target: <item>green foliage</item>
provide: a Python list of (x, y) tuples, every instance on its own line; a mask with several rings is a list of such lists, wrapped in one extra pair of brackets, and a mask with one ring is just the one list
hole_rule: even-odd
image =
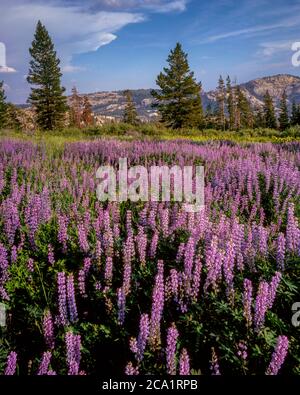
[(0, 129), (6, 126), (7, 120), (7, 109), (6, 98), (4, 88), (4, 82), (2, 81), (0, 81)]
[(277, 123), (275, 114), (274, 105), (271, 97), (269, 93), (269, 91), (267, 91), (264, 97), (264, 118), (265, 126), (268, 128), (272, 129), (276, 129), (277, 127)]
[(123, 122), (132, 125), (137, 125), (139, 122), (137, 114), (137, 111), (134, 103), (133, 100), (131, 92), (129, 90), (125, 90), (127, 91), (124, 91), (124, 95), (126, 98), (126, 106), (124, 112), (123, 118)]
[(37, 25), (34, 40), (29, 50), (31, 57), (29, 73), (27, 79), (29, 83), (35, 86), (31, 91), (28, 101), (34, 108), (36, 112), (36, 120), (39, 127), (43, 130), (52, 130), (61, 126), (64, 120), (66, 109), (66, 98), (63, 94), (65, 89), (61, 87), (60, 79), (62, 75), (59, 67), (60, 61), (57, 57), (52, 40), (44, 25), (39, 21)]
[(280, 130), (282, 131), (286, 130), (289, 126), (289, 119), (287, 103), (287, 98), (286, 93), (284, 90), (281, 100), (280, 107), (279, 126)]
[(162, 122), (173, 129), (179, 129), (185, 127), (196, 127), (201, 125), (203, 116), (202, 104), (200, 95), (201, 87), (196, 81), (194, 77), (194, 73), (190, 71), (186, 53), (184, 53), (181, 44), (177, 43), (176, 47), (171, 51), (167, 60), (169, 64), (169, 68), (165, 67), (163, 72), (158, 75), (156, 82), (161, 91), (152, 91), (152, 95), (157, 101), (156, 105), (161, 115)]

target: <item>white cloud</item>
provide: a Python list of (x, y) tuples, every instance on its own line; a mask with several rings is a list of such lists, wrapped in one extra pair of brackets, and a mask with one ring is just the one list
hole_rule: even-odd
[(287, 41), (277, 41), (260, 43), (260, 45), (261, 49), (258, 51), (257, 55), (262, 55), (268, 57), (270, 57), (274, 55), (277, 55), (283, 52), (287, 52), (287, 51), (291, 52), (291, 46), (293, 42), (298, 40), (289, 40)]
[(36, 24), (39, 19), (45, 24), (50, 34), (53, 38), (59, 57), (61, 58), (63, 67), (71, 66), (71, 60), (74, 55), (94, 51), (116, 39), (115, 33), (128, 24), (142, 22), (145, 18), (140, 13), (122, 12), (100, 11), (91, 12), (78, 6), (71, 6), (44, 5), (27, 2), (27, 4), (22, 4), (15, 6), (9, 4), (1, 10), (0, 36), (5, 42), (8, 54), (13, 64), (19, 68), (25, 65), (28, 59), (28, 48), (31, 42)]
[(122, 9), (146, 9), (153, 12), (165, 13), (178, 11), (181, 12), (186, 9), (186, 5), (189, 0), (99, 0), (95, 3), (99, 5), (104, 5), (108, 7)]
[(0, 66), (0, 73), (14, 73), (17, 71), (14, 68), (5, 66)]
[(85, 67), (69, 65), (67, 65), (62, 67), (62, 72), (67, 73), (73, 73), (83, 71), (87, 70), (86, 69)]

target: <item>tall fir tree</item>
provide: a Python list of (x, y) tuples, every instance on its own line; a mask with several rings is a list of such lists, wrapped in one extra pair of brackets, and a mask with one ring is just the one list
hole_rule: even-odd
[(253, 126), (253, 115), (251, 107), (245, 95), (239, 85), (236, 89), (236, 104), (239, 121), (237, 125), (237, 130), (238, 130), (242, 128), (252, 128)]
[(201, 95), (201, 87), (196, 81), (194, 77), (194, 73), (190, 71), (187, 55), (183, 50), (181, 44), (177, 43), (176, 47), (171, 51), (167, 60), (170, 66), (164, 68), (162, 72), (158, 75), (156, 82), (161, 91), (152, 91), (152, 94), (156, 101), (155, 105), (158, 109), (161, 115), (162, 122), (173, 129), (177, 129), (187, 127), (199, 127), (203, 121), (203, 113)]
[(72, 89), (72, 93), (70, 99), (70, 125), (79, 128), (82, 126), (82, 111), (83, 99), (79, 95), (76, 87), (74, 86)]
[(281, 131), (282, 131), (286, 130), (289, 126), (289, 118), (287, 102), (287, 96), (285, 91), (284, 91), (281, 98), (280, 106), (279, 123), (279, 127)]
[(267, 90), (265, 95), (264, 96), (264, 117), (265, 127), (273, 129), (276, 129), (277, 127), (277, 121), (276, 119), (274, 105), (271, 97), (268, 90)]
[(123, 122), (132, 125), (137, 125), (139, 122), (137, 112), (134, 101), (133, 102), (132, 94), (130, 90), (126, 90), (125, 89), (124, 94), (126, 101), (126, 105), (124, 111), (123, 118)]
[(7, 120), (7, 110), (6, 97), (4, 87), (4, 82), (2, 81), (0, 81), (0, 129), (6, 126)]
[(293, 101), (292, 106), (291, 115), (290, 124), (291, 126), (300, 125), (300, 106), (295, 103), (295, 101)]
[(82, 119), (84, 126), (92, 126), (94, 123), (94, 117), (92, 109), (92, 106), (89, 100), (88, 96), (84, 96), (83, 100)]
[(235, 106), (233, 90), (230, 77), (228, 74), (226, 81), (227, 102), (227, 108), (228, 114), (229, 120), (228, 118), (229, 129), (232, 130), (234, 129), (235, 121)]
[(259, 107), (255, 109), (254, 114), (254, 122), (253, 127), (256, 128), (264, 128), (265, 126), (264, 112), (262, 108), (260, 107)]
[(218, 114), (218, 123), (219, 127), (221, 130), (225, 130), (226, 126), (225, 104), (226, 96), (226, 90), (224, 81), (222, 76), (220, 75), (218, 82), (217, 94)]
[(51, 37), (43, 24), (38, 21), (32, 45), (29, 51), (31, 56), (30, 65), (27, 81), (34, 86), (31, 91), (28, 101), (34, 108), (36, 113), (36, 120), (39, 127), (43, 130), (52, 130), (62, 126), (67, 108), (66, 101), (66, 97), (64, 96), (65, 88), (61, 87), (61, 80), (62, 74), (59, 66), (60, 62), (57, 56)]

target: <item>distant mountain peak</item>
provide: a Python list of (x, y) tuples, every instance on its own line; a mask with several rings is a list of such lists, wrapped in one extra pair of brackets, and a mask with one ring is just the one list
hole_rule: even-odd
[[(268, 90), (278, 110), (281, 97), (284, 90), (286, 91), (288, 103), (291, 107), (292, 102), (300, 103), (300, 77), (289, 74), (279, 74), (275, 75), (262, 77), (248, 81), (248, 82), (239, 84), (254, 109), (263, 105), (263, 97)], [(124, 91), (116, 91), (104, 92), (99, 91), (94, 93), (87, 94), (93, 107), (95, 113), (101, 116), (108, 117), (121, 118), (123, 114), (125, 103)], [(153, 99), (151, 95), (151, 89), (139, 89), (131, 91), (136, 105), (139, 116), (145, 121), (153, 120), (158, 116), (157, 111), (152, 107)], [(209, 103), (215, 103), (216, 99), (216, 89), (211, 91), (202, 93), (203, 106), (206, 107)]]

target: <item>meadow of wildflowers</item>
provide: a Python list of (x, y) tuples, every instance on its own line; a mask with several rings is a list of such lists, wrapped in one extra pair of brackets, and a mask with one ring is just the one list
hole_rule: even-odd
[[(0, 373), (5, 375), (178, 374), (224, 375), (229, 374), (300, 374), (300, 351), (299, 330), (291, 324), (293, 302), (300, 301), (300, 230), (299, 225), (300, 203), (300, 143), (239, 145), (223, 142), (197, 144), (184, 141), (162, 142), (124, 142), (115, 140), (71, 143), (58, 152), (49, 152), (45, 147), (28, 142), (4, 140), (0, 142), (0, 301), (6, 305), (6, 327), (0, 327)], [(127, 157), (129, 165), (188, 165), (203, 164), (205, 169), (205, 209), (197, 213), (187, 213), (178, 202), (98, 202), (96, 195), (96, 169), (103, 164), (116, 165), (121, 157)]]

